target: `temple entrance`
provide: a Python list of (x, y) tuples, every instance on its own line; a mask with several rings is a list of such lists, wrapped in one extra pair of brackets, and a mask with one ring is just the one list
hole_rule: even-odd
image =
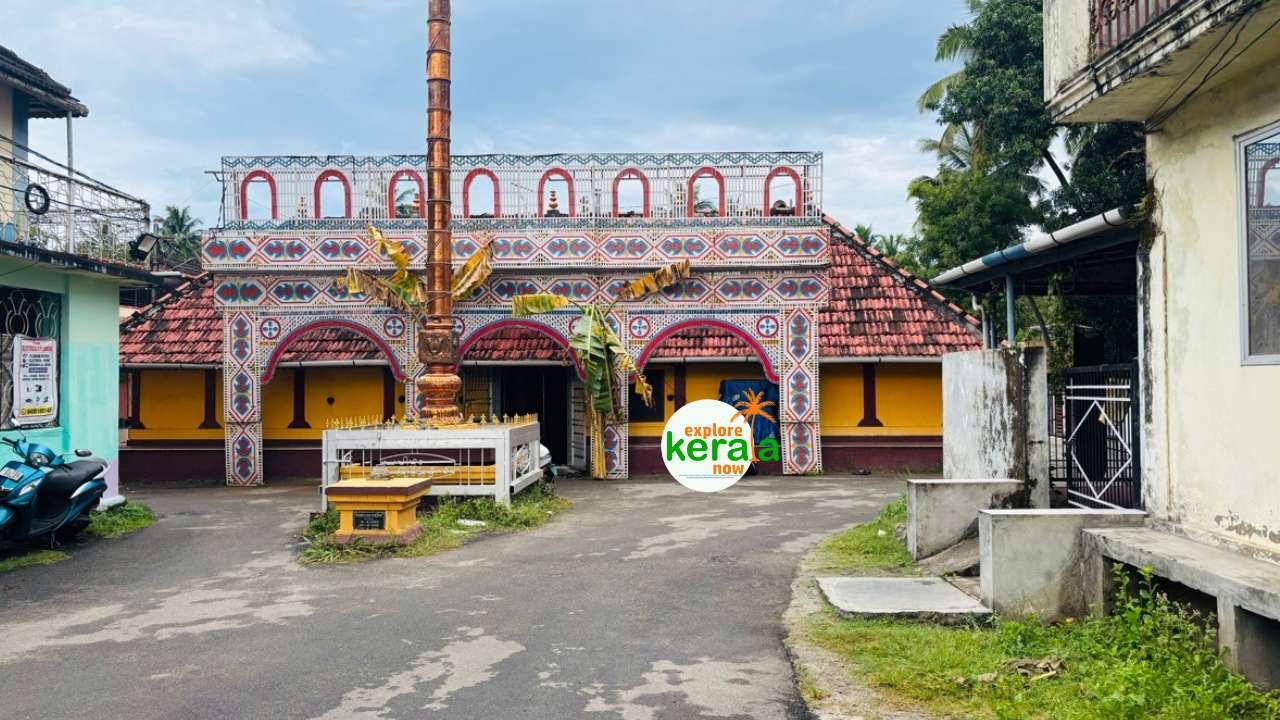
[(572, 368), (555, 366), (508, 366), (494, 368), (495, 404), (499, 415), (537, 413), (541, 426), (542, 443), (551, 451), (552, 462), (558, 465), (569, 465), (570, 424), (569, 399)]

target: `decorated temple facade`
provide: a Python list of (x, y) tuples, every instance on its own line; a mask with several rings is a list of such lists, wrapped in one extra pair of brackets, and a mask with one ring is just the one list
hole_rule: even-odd
[[(460, 264), (489, 244), (494, 273), (454, 310), (467, 413), (539, 413), (556, 463), (582, 467), (588, 456), (580, 374), (567, 344), (576, 310), (518, 319), (511, 317), (511, 298), (533, 292), (558, 293), (579, 302), (612, 302), (626, 281), (666, 263), (688, 260), (692, 277), (652, 298), (617, 304), (608, 319), (657, 388), (652, 408), (633, 397), (602, 437), (609, 477), (661, 470), (656, 439), (666, 418), (685, 402), (718, 395), (723, 380), (762, 380), (776, 384), (782, 472), (801, 475), (829, 468), (926, 468), (940, 463), (941, 354), (979, 346), (974, 320), (822, 213), (822, 156), (814, 152), (750, 153), (454, 156), (453, 161), (453, 262)], [(389, 272), (391, 265), (364, 233), (373, 224), (418, 261), (425, 257), (422, 156), (225, 157), (218, 173), (223, 185), (223, 218), (202, 245), (205, 274), (123, 323), (122, 342), (129, 452), (191, 454), (184, 466), (212, 473), (211, 450), (223, 453), (217, 466), (231, 484), (255, 484), (282, 474), (302, 474), (329, 417), (410, 414), (417, 405), (414, 381), (420, 371), (411, 319), (335, 282), (350, 266)]]

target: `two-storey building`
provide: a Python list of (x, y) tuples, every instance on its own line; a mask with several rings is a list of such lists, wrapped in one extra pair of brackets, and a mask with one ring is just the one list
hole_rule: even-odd
[(1046, 99), (1054, 119), (1067, 123), (1127, 121), (1145, 124), (1150, 182), (1149, 221), (1138, 255), (1141, 378), (1145, 408), (1141, 436), (1144, 506), (1150, 513), (1191, 533), (1274, 553), (1280, 552), (1280, 468), (1275, 461), (1275, 432), (1280, 426), (1280, 247), (1280, 3), (1273, 0), (1048, 0), (1045, 4)]
[[(148, 204), (72, 169), (72, 121), (88, 114), (88, 109), (62, 84), (6, 48), (0, 47), (0, 380), (0, 436), (20, 434), (61, 451), (85, 447), (111, 462), (106, 503), (118, 497), (118, 326), (120, 287), (159, 285), (163, 280), (128, 260), (130, 244), (149, 228)], [(62, 119), (66, 124), (65, 163), (29, 146), (29, 123)]]
[[(822, 214), (822, 158), (818, 152), (753, 153), (490, 155), (453, 158), (453, 259), (459, 264), (491, 242), (495, 272), (482, 287), (454, 307), (467, 412), (538, 412), (556, 463), (582, 467), (588, 456), (579, 373), (567, 345), (574, 311), (527, 319), (511, 318), (511, 298), (531, 292), (557, 292), (580, 302), (610, 302), (625, 281), (672, 261), (689, 260), (692, 278), (645, 302), (617, 304), (610, 319), (658, 390), (652, 408), (633, 398), (624, 416), (606, 428), (603, 440), (610, 476), (662, 470), (656, 442), (666, 418), (688, 400), (726, 395), (745, 384), (771, 396), (782, 448), (781, 471), (804, 474), (832, 468), (931, 468), (940, 464), (940, 355), (979, 346), (973, 319)], [(160, 458), (175, 458), (175, 473), (224, 474), (232, 484), (253, 484), (271, 475), (317, 475), (316, 440), (330, 417), (399, 415), (414, 404), (414, 378), (420, 371), (408, 318), (333, 283), (352, 264), (379, 271), (391, 267), (364, 235), (370, 223), (404, 244), (417, 263), (425, 258), (422, 156), (224, 157), (222, 222), (203, 243), (205, 276), (124, 323), (123, 360), (129, 372), (129, 450), (141, 468)]]

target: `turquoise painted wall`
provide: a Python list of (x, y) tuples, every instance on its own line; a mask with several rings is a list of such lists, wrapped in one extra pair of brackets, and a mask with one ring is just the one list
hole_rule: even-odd
[[(25, 431), (29, 438), (60, 451), (87, 448), (111, 463), (106, 498), (118, 495), (118, 447), (119, 327), (118, 323), (119, 285), (115, 279), (104, 276), (81, 275), (28, 267), (30, 262), (0, 257), (0, 285), (59, 293), (62, 297), (59, 384), (59, 426)], [(16, 431), (0, 431), (8, 435)]]

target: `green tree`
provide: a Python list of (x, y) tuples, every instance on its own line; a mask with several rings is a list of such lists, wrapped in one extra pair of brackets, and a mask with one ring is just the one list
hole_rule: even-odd
[(1145, 139), (1141, 125), (1126, 123), (1103, 124), (1072, 126), (1065, 131), (1065, 143), (1070, 159), (1068, 166), (1071, 175), (1070, 188), (1058, 188), (1047, 198), (1044, 209), (1046, 229), (1054, 230), (1121, 206), (1139, 203), (1146, 190)]
[(197, 270), (199, 266), (201, 234), (198, 229), (203, 221), (191, 215), (189, 206), (185, 206), (180, 209), (175, 206), (166, 206), (164, 216), (161, 222), (160, 234), (167, 239), (162, 246), (162, 260), (175, 267)]
[(985, 173), (975, 170), (954, 170), (942, 168), (937, 176), (916, 178), (909, 187), (909, 194), (916, 202), (918, 239), (913, 245), (915, 257), (923, 274), (929, 277), (979, 256), (1013, 244), (1021, 238), (1022, 228), (1037, 221), (1039, 214), (1026, 193), (1026, 177), (1008, 172)]
[(965, 65), (958, 77), (947, 83), (945, 94), (938, 106), (939, 118), (944, 125), (971, 125), (983, 139), (977, 151), (990, 159), (992, 167), (1028, 172), (1040, 166), (1042, 162), (1054, 162), (1048, 151), (1055, 132), (1043, 96), (1043, 48), (1041, 0), (987, 0), (982, 3), (966, 35)]

